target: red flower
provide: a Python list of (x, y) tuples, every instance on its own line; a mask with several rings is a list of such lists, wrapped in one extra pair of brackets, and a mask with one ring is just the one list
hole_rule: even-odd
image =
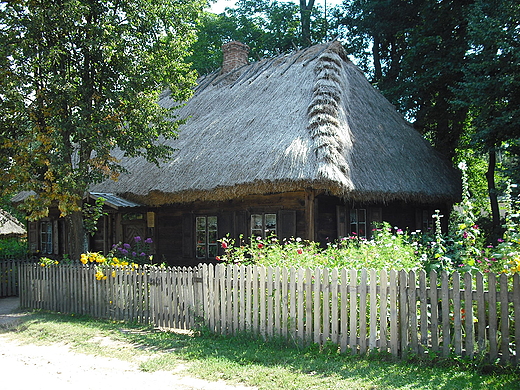
[(303, 250), (302, 249), (298, 249), (297, 252), (298, 254), (302, 254), (303, 252)]
[(261, 243), (259, 243), (258, 246), (259, 249), (262, 249), (264, 245)]
[(221, 261), (221, 258), (218, 256), (215, 257), (216, 261)]
[(222, 242), (221, 248), (222, 246), (223, 249), (227, 249), (228, 247), (227, 243), (226, 242)]

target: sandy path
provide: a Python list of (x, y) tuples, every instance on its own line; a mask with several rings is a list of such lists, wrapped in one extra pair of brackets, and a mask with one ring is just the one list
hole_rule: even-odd
[[(59, 344), (48, 346), (26, 345), (10, 340), (7, 334), (0, 334), (0, 388), (35, 389), (74, 389), (78, 390), (97, 389), (97, 390), (122, 388), (126, 390), (137, 389), (141, 390), (148, 389), (209, 390), (251, 390), (255, 388), (242, 386), (231, 386), (221, 382), (210, 382), (177, 374), (173, 372), (156, 372), (150, 373), (139, 371), (136, 365), (113, 358), (108, 358), (71, 352), (67, 345)], [(11, 314), (12, 310), (18, 307), (12, 298), (2, 298), (0, 302), (0, 327), (9, 327), (20, 318), (21, 314)]]

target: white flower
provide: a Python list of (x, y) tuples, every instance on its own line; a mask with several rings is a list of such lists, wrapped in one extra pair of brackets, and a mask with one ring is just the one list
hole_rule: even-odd
[(458, 165), (458, 168), (463, 171), (467, 170), (467, 166), (465, 161), (461, 161)]
[(299, 237), (298, 236), (295, 240), (297, 241), (295, 242), (300, 242), (303, 240)]

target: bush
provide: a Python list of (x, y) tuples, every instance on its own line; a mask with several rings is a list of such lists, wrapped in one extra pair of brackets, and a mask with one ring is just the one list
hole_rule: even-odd
[(0, 259), (26, 259), (28, 255), (28, 250), (27, 243), (26, 239), (14, 238), (6, 238), (4, 239), (0, 239)]

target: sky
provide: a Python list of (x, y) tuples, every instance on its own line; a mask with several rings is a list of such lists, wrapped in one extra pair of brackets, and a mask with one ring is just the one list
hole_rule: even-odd
[[(226, 7), (232, 8), (237, 0), (219, 0), (213, 4), (210, 9), (211, 12), (219, 14), (223, 12)], [(337, 5), (342, 3), (342, 0), (320, 0), (315, 0), (315, 5), (320, 5), (318, 6), (324, 7), (325, 1), (327, 4), (327, 8)], [(294, 0), (295, 3), (299, 4), (299, 0)]]

